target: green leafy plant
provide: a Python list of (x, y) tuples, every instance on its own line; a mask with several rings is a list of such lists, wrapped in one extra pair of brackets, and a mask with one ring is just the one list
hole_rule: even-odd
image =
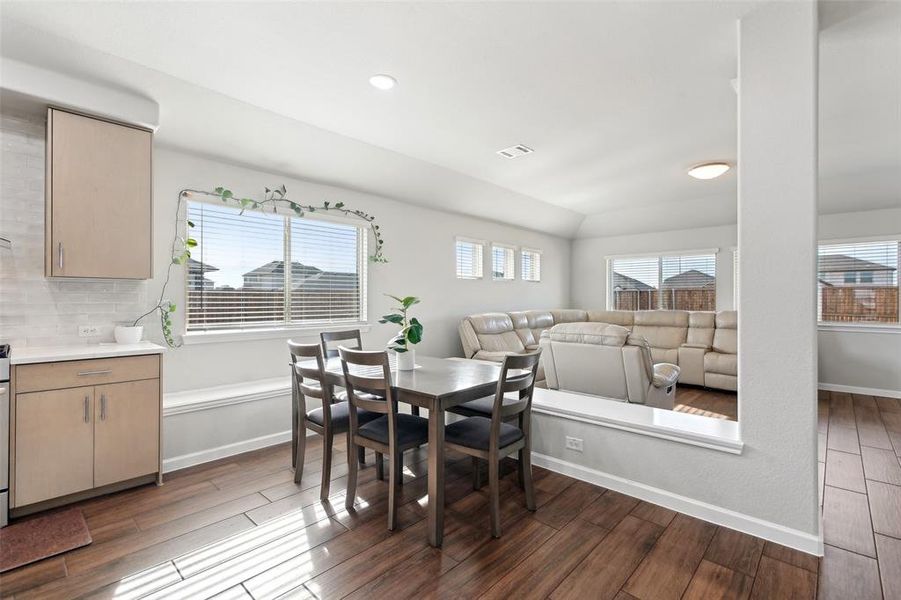
[(374, 242), (374, 251), (369, 257), (370, 262), (381, 263), (389, 262), (383, 252), (384, 243), (379, 226), (375, 222), (375, 217), (363, 211), (349, 208), (342, 202), (323, 201), (320, 205), (302, 204), (288, 198), (286, 186), (282, 185), (276, 189), (265, 188), (263, 200), (239, 197), (227, 188), (217, 187), (212, 191), (189, 189), (183, 189), (179, 193), (175, 217), (175, 227), (176, 231), (171, 248), (171, 258), (159, 298), (155, 306), (134, 321), (134, 327), (146, 317), (158, 311), (163, 335), (168, 347), (176, 348), (182, 345), (175, 340), (172, 329), (172, 316), (176, 309), (176, 304), (165, 298), (173, 267), (185, 265), (191, 257), (191, 250), (199, 244), (189, 233), (196, 225), (190, 220), (185, 220), (184, 234), (181, 234), (180, 217), (185, 198), (197, 195), (216, 197), (225, 204), (229, 204), (241, 209), (240, 215), (247, 209), (258, 210), (271, 210), (276, 214), (280, 208), (289, 210), (299, 217), (304, 217), (307, 213), (324, 212), (336, 212), (348, 217), (360, 219), (368, 223)]
[(408, 352), (410, 345), (418, 344), (422, 340), (423, 326), (415, 317), (408, 319), (408, 310), (413, 306), (420, 303), (420, 298), (409, 296), (403, 298), (387, 294), (385, 295), (397, 301), (401, 305), (393, 309), (398, 312), (385, 315), (380, 319), (379, 324), (392, 323), (400, 325), (402, 329), (389, 342), (388, 348), (399, 353)]

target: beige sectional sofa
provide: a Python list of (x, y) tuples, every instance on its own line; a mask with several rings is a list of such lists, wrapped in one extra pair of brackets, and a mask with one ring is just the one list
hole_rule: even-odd
[[(589, 311), (573, 309), (552, 309), (489, 313), (468, 316), (460, 322), (459, 330), (465, 358), (501, 361), (506, 354), (527, 352), (538, 348), (542, 332), (560, 323), (594, 322), (618, 325), (643, 338), (649, 343), (653, 363), (670, 363), (679, 365), (681, 372), (678, 382), (728, 390), (737, 390), (737, 313), (733, 311), (710, 312), (670, 311)], [(538, 378), (544, 380), (543, 371)]]

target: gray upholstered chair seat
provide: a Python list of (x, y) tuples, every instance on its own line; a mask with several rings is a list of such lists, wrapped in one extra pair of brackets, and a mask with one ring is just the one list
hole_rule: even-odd
[[(331, 404), (331, 423), (333, 428), (343, 431), (348, 429), (349, 423), (349, 403), (345, 401), (335, 403)], [(324, 422), (323, 408), (318, 408), (311, 411), (307, 414), (307, 419), (317, 425), (322, 426)], [(360, 423), (367, 423), (378, 418), (380, 414), (358, 409), (357, 414)]]
[[(405, 446), (413, 444), (425, 444), (428, 440), (428, 419), (404, 413), (398, 413), (396, 417), (397, 421), (397, 442), (399, 446)], [(360, 436), (385, 444), (389, 444), (388, 425), (388, 417), (383, 415), (359, 427), (358, 432)]]
[[(453, 423), (445, 427), (445, 438), (447, 442), (476, 449), (487, 450), (489, 447), (491, 419), (483, 417), (470, 417)], [(499, 447), (504, 447), (514, 443), (523, 438), (523, 433), (518, 427), (505, 423), (500, 423)]]

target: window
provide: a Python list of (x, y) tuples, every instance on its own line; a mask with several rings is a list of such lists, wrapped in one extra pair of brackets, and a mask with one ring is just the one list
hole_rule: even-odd
[(354, 225), (251, 211), (240, 214), (240, 209), (206, 203), (188, 202), (188, 217), (195, 225), (191, 235), (199, 242), (187, 264), (187, 331), (266, 328), (363, 321), (365, 314), (366, 229)]
[(821, 244), (818, 249), (818, 316), (820, 322), (871, 323), (899, 324), (899, 294), (898, 290), (899, 240), (865, 242)]
[(715, 252), (700, 254), (630, 257), (617, 257), (609, 260), (610, 306), (616, 310), (651, 310), (656, 309), (710, 311), (716, 310), (716, 295)]
[(481, 279), (483, 275), (483, 251), (484, 243), (479, 241), (458, 238), (456, 242), (456, 274), (458, 279)]
[(510, 281), (515, 279), (514, 254), (514, 247), (500, 244), (492, 244), (492, 274), (494, 280), (499, 280)]
[(523, 248), (521, 252), (521, 276), (524, 281), (540, 282), (541, 278), (541, 253), (539, 250)]

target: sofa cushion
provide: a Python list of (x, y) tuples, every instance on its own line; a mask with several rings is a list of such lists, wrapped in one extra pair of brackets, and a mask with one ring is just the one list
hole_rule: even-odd
[(468, 318), (473, 327), (474, 331), (478, 334), (497, 334), (505, 332), (512, 332), (514, 328), (511, 317), (505, 313), (483, 313), (485, 314), (471, 315)]
[(629, 335), (628, 329), (620, 326), (603, 323), (565, 323), (556, 325), (541, 335), (553, 341), (622, 347), (625, 343)]
[(689, 324), (686, 343), (700, 346), (711, 347), (713, 343), (713, 339), (715, 330), (715, 312), (708, 312), (695, 311), (689, 313)]
[(549, 311), (552, 314), (555, 324), (574, 322), (583, 322), (587, 321), (587, 311), (576, 309), (553, 309)]
[(554, 318), (550, 311), (535, 310), (508, 312), (515, 331), (520, 338), (525, 347), (533, 346), (537, 347), (541, 333), (554, 325)]
[(737, 354), (737, 311), (721, 311), (716, 314), (716, 329), (714, 335), (712, 347), (714, 351), (729, 354)]
[(624, 327), (631, 328), (634, 322), (634, 314), (632, 311), (612, 310), (591, 310), (587, 312), (587, 320), (591, 322), (599, 322), (619, 325)]
[[(663, 349), (676, 349), (686, 342), (689, 317), (688, 311), (677, 311), (656, 310), (652, 311), (635, 311), (634, 316), (634, 325), (631, 332), (646, 339), (652, 348)], [(675, 360), (667, 360), (664, 362), (675, 362)]]
[(704, 361), (705, 372), (727, 375), (737, 376), (737, 354), (728, 354), (716, 352), (709, 352), (705, 354)]

